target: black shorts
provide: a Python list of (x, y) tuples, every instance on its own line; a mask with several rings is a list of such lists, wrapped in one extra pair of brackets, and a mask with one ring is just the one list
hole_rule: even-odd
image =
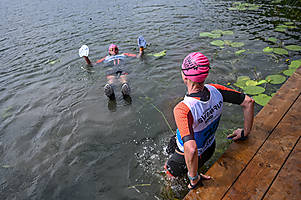
[[(170, 158), (168, 160), (166, 164), (166, 170), (168, 170), (172, 175), (176, 177), (185, 175), (186, 174), (188, 170), (187, 169), (185, 160), (184, 155), (181, 155), (176, 152), (174, 152)], [(216, 144), (215, 140), (214, 143), (201, 155), (201, 159), (199, 156), (198, 163), (198, 168), (200, 168), (211, 158), (214, 153)], [(177, 146), (176, 149), (176, 150), (180, 152), (180, 151)]]

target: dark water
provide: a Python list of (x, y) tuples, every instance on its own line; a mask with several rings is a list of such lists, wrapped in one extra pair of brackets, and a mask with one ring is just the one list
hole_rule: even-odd
[[(28, 0), (1, 0), (0, 5), (0, 180), (0, 195), (3, 200), (36, 199), (151, 199), (181, 198), (187, 191), (185, 183), (176, 184), (169, 190), (162, 174), (164, 162), (168, 159), (164, 149), (172, 133), (164, 119), (165, 116), (172, 129), (176, 129), (172, 114), (172, 108), (186, 92), (180, 77), (179, 67), (184, 57), (192, 51), (201, 51), (210, 58), (212, 69), (208, 81), (222, 84), (233, 83), (238, 76), (245, 75), (255, 78), (277, 73), (287, 68), (286, 59), (300, 59), (300, 52), (289, 52), (288, 56), (271, 56), (262, 53), (262, 49), (270, 44), (265, 38), (276, 37), (286, 44), (300, 45), (300, 4), (293, 1), (276, 5), (268, 1), (256, 1), (263, 6), (256, 11), (228, 11), (233, 1), (202, 1), (154, 0), (146, 1), (130, 0), (126, 2), (119, 0), (105, 1), (89, 0), (85, 1), (73, 0), (58, 1)], [(123, 100), (120, 93), (120, 85), (116, 83), (117, 105), (111, 105), (103, 94), (103, 87), (106, 81), (105, 72), (100, 64), (89, 72), (82, 69), (85, 65), (84, 59), (78, 57), (78, 50), (84, 43), (90, 47), (90, 59), (95, 61), (105, 55), (109, 44), (113, 42), (118, 44), (121, 52), (137, 53), (136, 39), (141, 33), (149, 43), (146, 54), (167, 50), (167, 55), (160, 59), (147, 55), (143, 60), (135, 59), (129, 60), (127, 65), (132, 93), (132, 100), (131, 104)], [(216, 154), (206, 167), (213, 163), (221, 154), (230, 142), (224, 138), (231, 128), (242, 127), (242, 114), (239, 106), (226, 105), (220, 127), (217, 133), (218, 142)], [(238, 48), (227, 47), (223, 49), (210, 45), (212, 38), (199, 38), (199, 33), (218, 29), (234, 31), (234, 35), (223, 38), (245, 43), (244, 48), (254, 52), (238, 57), (234, 53)], [(285, 22), (293, 22), (297, 28), (283, 32), (275, 32), (275, 27)], [(268, 88), (269, 93), (275, 92), (281, 85)], [(260, 110), (260, 106), (256, 105), (256, 113)]]

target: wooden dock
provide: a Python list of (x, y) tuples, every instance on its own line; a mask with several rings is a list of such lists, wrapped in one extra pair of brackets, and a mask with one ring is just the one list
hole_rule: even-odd
[(301, 66), (296, 71), (286, 82), (273, 97), (270, 101), (256, 116), (251, 134), (247, 140), (233, 143), (229, 147), (216, 163), (206, 173), (214, 178), (207, 181), (203, 181), (204, 186), (189, 192), (184, 199), (187, 200), (217, 200), (221, 199), (242, 200), (246, 199), (293, 200), (300, 200), (301, 198), (301, 113)]

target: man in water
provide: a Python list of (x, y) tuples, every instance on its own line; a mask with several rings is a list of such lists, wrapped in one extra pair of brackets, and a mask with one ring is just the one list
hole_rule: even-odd
[(243, 109), (244, 121), (244, 128), (235, 130), (232, 134), (228, 135), (228, 139), (239, 140), (245, 140), (250, 133), (252, 127), (254, 116), (254, 100), (248, 96), (244, 94), (217, 84), (203, 84), (209, 72), (210, 66), (208, 58), (198, 51), (190, 54), (185, 58), (181, 67), (181, 75), (187, 90), (184, 100), (177, 104), (174, 110), (174, 116), (178, 130), (176, 137), (172, 138), (168, 148), (173, 153), (166, 163), (165, 167), (167, 175), (175, 177), (187, 174), (189, 181), (188, 189), (194, 189), (202, 184), (202, 179), (209, 179), (212, 177), (201, 174), (198, 174), (198, 169), (213, 155), (215, 148), (215, 135), (220, 119), (222, 111), (223, 103), (227, 102), (240, 105)]
[[(124, 70), (124, 60), (128, 57), (140, 57), (142, 56), (144, 52), (144, 48), (146, 44), (144, 39), (142, 38), (144, 37), (139, 37), (138, 39), (139, 51), (139, 55), (127, 53), (119, 54), (119, 50), (117, 46), (118, 45), (112, 44), (110, 45), (108, 51), (108, 55), (101, 59), (96, 62), (96, 64), (100, 63), (104, 63), (106, 66), (110, 67), (110, 70), (108, 70), (106, 75), (107, 79), (107, 83), (104, 87), (104, 92), (107, 97), (111, 100), (115, 100), (115, 95), (114, 90), (112, 84), (113, 84), (115, 79), (117, 79), (122, 83), (121, 90), (122, 93), (124, 98), (129, 97), (130, 93), (130, 89), (129, 85), (127, 81), (127, 77), (128, 73)], [(93, 66), (91, 62), (87, 56), (83, 56), (85, 60), (89, 66)], [(144, 40), (142, 41), (139, 40)]]

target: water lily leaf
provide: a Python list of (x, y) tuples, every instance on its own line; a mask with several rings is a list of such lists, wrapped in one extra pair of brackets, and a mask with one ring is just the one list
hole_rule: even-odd
[(265, 88), (258, 86), (247, 86), (243, 88), (245, 93), (250, 95), (254, 95), (263, 93), (265, 90)]
[(288, 55), (288, 51), (284, 49), (280, 48), (273, 48), (273, 52), (280, 55), (285, 55), (283, 54)]
[(49, 61), (50, 66), (51, 65), (55, 65), (54, 64), (61, 61), (58, 60), (52, 60), (54, 61)]
[(292, 61), (290, 65), (289, 66), (290, 69), (296, 69), (301, 66), (301, 58), (300, 60), (296, 60)]
[(278, 42), (277, 41), (277, 39), (273, 37), (271, 37), (267, 39), (269, 40), (267, 41), (270, 41), (274, 43)]
[(291, 76), (296, 70), (297, 69), (287, 69), (289, 70), (285, 70), (284, 69), (283, 74), (287, 76)]
[(262, 106), (264, 106), (269, 102), (272, 97), (265, 94), (260, 94), (256, 96), (251, 97), (255, 100), (256, 103)]
[(229, 31), (223, 31), (222, 34), (225, 35), (233, 35), (234, 33), (235, 32), (231, 31), (227, 30)]
[(209, 43), (216, 46), (223, 46), (224, 45), (224, 41), (220, 40), (216, 40)]
[(232, 42), (233, 41), (228, 40), (224, 40), (224, 44), (230, 46)]
[(201, 32), (200, 35), (200, 37), (211, 37), (212, 33), (208, 32)]
[(232, 44), (231, 42), (231, 47), (240, 47), (244, 46), (244, 43), (242, 42), (233, 42)]
[(284, 47), (286, 48), (286, 49), (294, 51), (301, 51), (301, 46), (297, 45), (289, 45)]
[(239, 50), (234, 53), (237, 55), (239, 55), (247, 51), (243, 49), (244, 50)]
[(162, 57), (166, 55), (166, 50), (163, 50), (163, 51), (153, 54), (153, 56), (158, 57)]
[(222, 35), (219, 33), (211, 33), (211, 35), (209, 37), (216, 39), (216, 38), (220, 38)]
[(280, 32), (285, 32), (287, 30), (284, 28), (276, 28), (275, 31)]
[(285, 82), (286, 78), (284, 76), (280, 75), (270, 75), (266, 77), (266, 81), (272, 84), (280, 84), (284, 82)]
[(288, 26), (286, 25), (277, 25), (276, 28), (288, 28)]
[(256, 86), (258, 82), (253, 80), (250, 80), (246, 81), (246, 86)]
[(241, 76), (239, 77), (238, 78), (236, 83), (234, 83), (235, 86), (241, 88), (242, 90), (245, 86), (246, 88), (246, 82), (251, 79), (247, 76)]
[(292, 29), (297, 28), (297, 26), (289, 26), (286, 28)]
[(269, 47), (265, 47), (263, 50), (263, 52), (270, 53), (268, 52), (273, 52), (273, 48)]
[(295, 23), (291, 22), (286, 22), (283, 24), (289, 25), (293, 25)]
[(265, 80), (261, 80), (257, 82), (257, 85), (260, 85), (266, 83), (268, 82)]

